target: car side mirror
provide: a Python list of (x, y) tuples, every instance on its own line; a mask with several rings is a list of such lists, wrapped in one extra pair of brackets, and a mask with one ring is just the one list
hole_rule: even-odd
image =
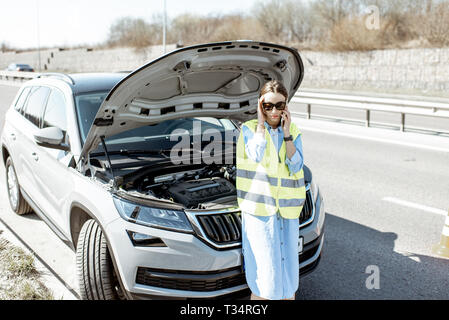
[(34, 135), (35, 142), (40, 146), (67, 151), (71, 148), (67, 145), (62, 143), (64, 139), (64, 135), (61, 129), (56, 127), (49, 127), (40, 129), (38, 133)]

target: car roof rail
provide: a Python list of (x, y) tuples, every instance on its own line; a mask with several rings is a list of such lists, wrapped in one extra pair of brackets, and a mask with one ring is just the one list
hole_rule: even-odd
[(58, 78), (65, 81), (71, 83), (69, 84), (75, 85), (75, 82), (73, 78), (66, 74), (62, 73), (42, 73), (38, 75), (37, 78), (48, 77), (53, 77)]

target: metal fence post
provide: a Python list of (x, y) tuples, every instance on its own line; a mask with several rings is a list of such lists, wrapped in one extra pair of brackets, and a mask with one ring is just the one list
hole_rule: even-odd
[(402, 132), (404, 131), (405, 121), (405, 113), (401, 113), (401, 120), (400, 131)]

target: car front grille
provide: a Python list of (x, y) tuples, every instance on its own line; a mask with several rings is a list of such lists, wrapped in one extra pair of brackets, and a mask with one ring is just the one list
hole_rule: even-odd
[(144, 285), (170, 289), (190, 291), (198, 291), (200, 292), (220, 290), (234, 287), (246, 284), (246, 278), (240, 267), (227, 269), (225, 270), (208, 272), (190, 271), (179, 271), (158, 269), (154, 269), (139, 267), (137, 271), (136, 279), (136, 283)]
[(313, 215), (313, 209), (314, 207), (313, 200), (310, 188), (306, 191), (306, 199), (302, 210), (299, 219), (299, 223), (301, 227), (302, 227), (306, 226), (304, 224), (308, 222), (310, 219), (310, 223)]
[(202, 215), (197, 217), (207, 237), (214, 242), (220, 244), (227, 244), (241, 241), (241, 212), (231, 212), (233, 213), (228, 213), (208, 215)]
[[(196, 216), (205, 236), (211, 242), (218, 245), (229, 245), (236, 244), (241, 242), (241, 212), (237, 211), (230, 212), (214, 214), (200, 215)], [(306, 188), (306, 199), (299, 218), (300, 229), (312, 222), (313, 218), (314, 206), (309, 183)]]

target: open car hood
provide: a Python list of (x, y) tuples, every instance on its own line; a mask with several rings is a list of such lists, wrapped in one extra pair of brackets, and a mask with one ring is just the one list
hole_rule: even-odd
[(260, 88), (269, 80), (281, 80), (289, 92), (288, 102), (293, 97), (303, 79), (304, 69), (300, 56), (296, 49), (270, 43), (240, 40), (235, 41), (197, 45), (178, 49), (160, 57), (135, 70), (114, 86), (100, 107), (93, 124), (87, 136), (80, 156), (82, 158), (92, 150), (97, 148), (102, 136), (107, 137), (135, 128), (171, 119), (191, 117), (209, 117), (235, 119), (243, 122), (257, 117), (257, 105)]

